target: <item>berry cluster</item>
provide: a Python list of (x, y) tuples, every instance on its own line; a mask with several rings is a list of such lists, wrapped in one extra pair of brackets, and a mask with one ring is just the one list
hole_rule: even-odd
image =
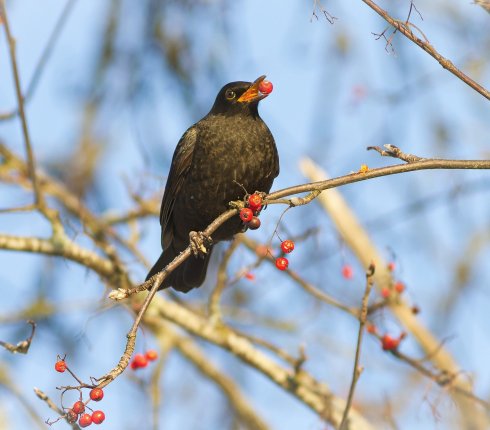
[(261, 195), (256, 192), (248, 197), (247, 203), (247, 207), (240, 210), (239, 216), (242, 221), (249, 229), (254, 230), (258, 229), (260, 227), (261, 223), (258, 217), (262, 208), (263, 202)]
[[(104, 393), (102, 388), (92, 387), (89, 394), (90, 399), (83, 401), (80, 393), (80, 399), (73, 404), (71, 408), (63, 408), (64, 414), (61, 418), (65, 418), (70, 423), (74, 423), (78, 421), (79, 426), (83, 428), (91, 425), (92, 424), (101, 424), (105, 419), (105, 413), (101, 410), (93, 410), (86, 405), (91, 401), (97, 402), (103, 399)], [(68, 370), (69, 373), (77, 379), (73, 373), (68, 367), (64, 357), (62, 358), (58, 357), (54, 367), (57, 372), (63, 373)], [(88, 408), (92, 412), (90, 413), (86, 412)], [(82, 387), (85, 388), (86, 384)]]
[(158, 358), (158, 353), (154, 350), (148, 350), (145, 354), (139, 353), (135, 354), (130, 364), (131, 369), (135, 370), (139, 368), (145, 368), (148, 364), (149, 362), (154, 361)]
[[(292, 252), (293, 251), (295, 246), (294, 241), (290, 240), (286, 240), (281, 242), (281, 250), (284, 254), (288, 254)], [(283, 256), (276, 258), (275, 264), (278, 269), (282, 271), (287, 269), (289, 264), (289, 262), (287, 258)]]

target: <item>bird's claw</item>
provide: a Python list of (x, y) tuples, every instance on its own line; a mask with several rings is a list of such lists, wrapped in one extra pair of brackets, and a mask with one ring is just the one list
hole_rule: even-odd
[(235, 209), (240, 210), (244, 208), (245, 207), (245, 203), (244, 201), (236, 200), (238, 201), (233, 201), (229, 202), (229, 206), (231, 209)]
[(208, 252), (208, 248), (212, 243), (212, 239), (207, 235), (201, 232), (190, 231), (189, 235), (191, 250), (195, 257), (199, 257), (203, 258)]

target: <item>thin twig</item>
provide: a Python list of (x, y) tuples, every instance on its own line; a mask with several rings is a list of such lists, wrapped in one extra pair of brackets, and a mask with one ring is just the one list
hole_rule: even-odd
[(366, 150), (374, 150), (378, 152), (381, 156), (385, 156), (399, 159), (408, 163), (411, 163), (424, 160), (424, 158), (411, 154), (405, 153), (399, 148), (397, 146), (390, 144), (383, 145), (386, 149), (384, 150), (378, 146), (368, 146)]
[[(52, 31), (35, 68), (33, 75), (28, 85), (23, 98), (25, 104), (29, 101), (37, 87), (38, 82), (39, 82), (45, 67), (50, 57), (55, 45), (68, 18), (77, 0), (68, 0), (63, 9)], [(19, 109), (18, 108), (5, 113), (0, 114), (0, 121), (10, 119), (19, 114)]]
[(375, 178), (384, 176), (388, 176), (396, 174), (421, 170), (446, 169), (450, 170), (455, 169), (490, 169), (490, 160), (459, 160), (439, 159), (423, 158), (422, 160), (410, 163), (371, 169), (362, 173), (357, 172), (331, 179), (308, 183), (294, 186), (273, 192), (268, 195), (266, 200), (268, 204), (277, 204), (281, 198), (292, 195), (317, 190), (321, 191)]
[(0, 16), (2, 17), (9, 48), (12, 71), (15, 83), (15, 87), (19, 113), (20, 115), (23, 136), (26, 149), (29, 174), (33, 185), (35, 200), (35, 204), (40, 208), (44, 207), (44, 203), (40, 191), (36, 173), (36, 163), (34, 154), (32, 147), (24, 108), (24, 104), (16, 56), (16, 43), (11, 33), (9, 20), (5, 4), (5, 0), (0, 0)]
[[(35, 387), (33, 388), (34, 392), (37, 396), (37, 397), (45, 402), (48, 406), (48, 407), (54, 411), (62, 417), (65, 417), (65, 419), (68, 423), (65, 412), (56, 405), (43, 391)], [(80, 430), (80, 428), (77, 423), (69, 423), (74, 430)]]
[(359, 366), (361, 347), (364, 330), (364, 326), (366, 322), (369, 296), (373, 285), (373, 277), (375, 270), (374, 264), (371, 264), (366, 273), (366, 285), (364, 294), (362, 300), (359, 321), (359, 328), (353, 370), (353, 374), (346, 405), (343, 415), (339, 430), (343, 430), (348, 428), (348, 417), (351, 406), (356, 385), (362, 370)]

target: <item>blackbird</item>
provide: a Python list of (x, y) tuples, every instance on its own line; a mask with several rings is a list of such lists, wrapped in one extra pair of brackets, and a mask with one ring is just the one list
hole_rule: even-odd
[[(279, 159), (274, 139), (269, 129), (258, 114), (258, 102), (268, 96), (268, 91), (259, 89), (266, 76), (261, 76), (252, 83), (239, 81), (226, 84), (219, 92), (209, 113), (185, 132), (175, 149), (162, 201), (160, 214), (162, 254), (148, 274), (146, 280), (162, 270), (190, 244), (190, 237), (203, 230), (217, 217), (227, 209), (231, 201), (243, 200), (246, 194), (257, 191), (268, 192), (279, 171)], [(204, 282), (213, 244), (223, 240), (229, 240), (244, 228), (240, 218), (236, 216), (224, 223), (212, 236), (212, 243), (208, 244), (206, 253), (198, 256), (192, 256), (170, 273), (160, 288), (172, 287), (184, 293), (198, 287)]]

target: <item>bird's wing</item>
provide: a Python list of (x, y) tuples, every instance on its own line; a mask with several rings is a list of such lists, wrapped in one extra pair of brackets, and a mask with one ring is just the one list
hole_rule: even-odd
[(162, 201), (160, 215), (160, 222), (162, 229), (162, 248), (166, 248), (169, 244), (172, 238), (172, 229), (169, 223), (172, 218), (172, 213), (176, 197), (179, 195), (193, 159), (194, 150), (198, 135), (198, 131), (196, 126), (191, 126), (184, 134), (181, 138), (175, 150)]

